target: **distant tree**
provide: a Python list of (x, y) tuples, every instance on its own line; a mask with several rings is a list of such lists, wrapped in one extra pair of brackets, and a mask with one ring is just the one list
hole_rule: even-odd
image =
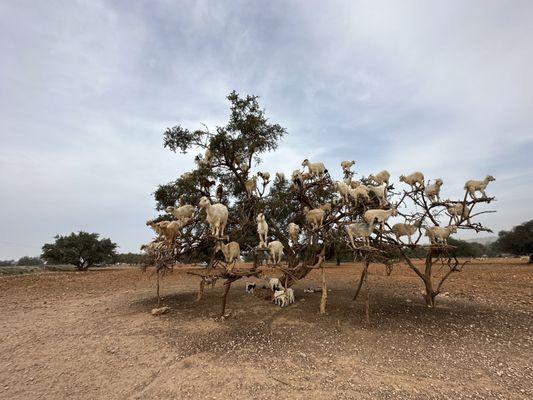
[(146, 262), (146, 258), (147, 258), (145, 254), (131, 253), (124, 253), (116, 254), (114, 258), (114, 262), (129, 264), (142, 264)]
[(38, 257), (33, 257), (25, 256), (21, 258), (20, 258), (17, 263), (18, 266), (33, 266), (42, 265), (43, 261)]
[(112, 260), (115, 255), (116, 244), (109, 239), (99, 239), (99, 234), (80, 231), (77, 233), (72, 233), (68, 236), (55, 235), (55, 242), (51, 244), (45, 244), (42, 248), (42, 253), (41, 258), (53, 264), (74, 264), (78, 270), (83, 271), (96, 264)]
[(13, 260), (0, 260), (0, 267), (3, 266), (11, 266), (15, 264), (15, 261)]
[(533, 248), (533, 220), (530, 220), (512, 228), (511, 231), (499, 231), (498, 238), (492, 245), (494, 249), (501, 252), (505, 252), (517, 255), (530, 255), (530, 262), (532, 262)]
[(456, 247), (455, 252), (456, 257), (480, 257), (487, 254), (487, 250), (483, 244), (472, 242), (468, 242), (461, 240), (450, 238), (448, 240), (448, 244)]

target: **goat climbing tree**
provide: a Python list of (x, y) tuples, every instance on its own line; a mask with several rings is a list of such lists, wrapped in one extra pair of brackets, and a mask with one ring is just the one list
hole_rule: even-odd
[[(364, 267), (354, 295), (355, 300), (363, 283), (368, 281), (368, 268), (373, 263), (384, 263), (389, 271), (395, 263), (405, 263), (422, 281), (425, 291), (424, 300), (432, 308), (445, 280), (464, 266), (454, 255), (454, 247), (447, 245), (446, 238), (458, 229), (490, 231), (475, 219), (488, 211), (474, 212), (474, 207), (495, 199), (485, 195), (486, 181), (473, 181), (474, 196), (466, 192), (462, 199), (444, 200), (440, 197), (441, 180), (431, 185), (420, 172), (403, 177), (394, 185), (387, 171), (355, 181), (352, 169), (355, 162), (342, 161), (338, 169), (344, 176), (335, 183), (323, 164), (296, 159), (298, 168), (288, 178), (282, 173), (261, 171), (262, 155), (276, 150), (287, 130), (268, 120), (255, 95), (242, 97), (233, 91), (227, 98), (231, 104), (228, 124), (211, 130), (206, 126), (199, 130), (191, 131), (179, 125), (168, 129), (164, 134), (164, 146), (174, 152), (188, 153), (196, 152), (194, 168), (172, 182), (159, 186), (155, 193), (157, 209), (164, 212), (157, 220), (148, 222), (158, 235), (153, 241), (143, 247), (156, 267), (158, 278), (173, 266), (203, 259), (209, 262), (205, 270), (191, 273), (199, 276), (199, 300), (206, 284), (222, 280), (224, 284), (221, 315), (225, 314), (227, 298), (232, 283), (244, 277), (261, 276), (265, 267), (278, 269), (283, 292), (315, 269), (320, 270), (323, 284), (319, 312), (325, 314), (327, 302), (326, 261), (332, 256), (333, 250), (345, 246), (352, 251), (355, 259), (362, 260)], [(283, 248), (287, 260), (279, 264), (271, 264), (267, 244), (258, 239), (256, 218), (260, 213), (265, 216), (268, 227), (267, 241), (278, 241)], [(233, 268), (233, 261), (215, 251), (230, 242), (238, 243), (238, 253), (251, 261), (246, 268)], [(213, 210), (206, 220), (206, 203), (225, 205), (208, 209), (227, 209), (224, 234), (215, 235), (210, 228), (216, 225), (219, 217)], [(422, 248), (427, 256), (423, 265), (414, 262), (411, 256)], [(179, 206), (192, 205), (196, 208), (192, 216), (182, 217)], [(484, 197), (475, 197), (476, 190), (481, 190)]]

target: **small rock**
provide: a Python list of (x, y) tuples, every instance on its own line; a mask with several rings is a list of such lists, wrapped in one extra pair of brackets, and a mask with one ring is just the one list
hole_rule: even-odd
[(156, 316), (164, 314), (170, 311), (171, 310), (170, 307), (166, 306), (160, 308), (156, 308), (152, 309), (151, 314), (154, 316)]

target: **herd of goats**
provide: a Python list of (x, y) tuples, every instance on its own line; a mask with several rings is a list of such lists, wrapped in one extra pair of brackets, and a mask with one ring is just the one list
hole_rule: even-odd
[[(441, 200), (442, 179), (426, 182), (422, 172), (399, 176), (399, 182), (405, 184), (404, 197), (394, 205), (390, 201), (392, 186), (390, 173), (385, 170), (357, 181), (353, 179), (352, 167), (355, 161), (341, 161), (344, 180), (333, 182), (323, 162), (311, 162), (306, 159), (302, 164), (307, 170), (295, 170), (290, 179), (293, 190), (301, 190), (308, 182), (325, 182), (325, 187), (337, 193), (332, 201), (312, 208), (307, 206), (303, 207), (305, 226), (300, 226), (292, 221), (285, 228), (288, 240), (285, 244), (278, 240), (269, 240), (269, 218), (264, 212), (256, 213), (255, 218), (258, 241), (257, 249), (265, 253), (267, 265), (272, 267), (280, 266), (288, 245), (294, 250), (305, 239), (320, 231), (332, 210), (348, 210), (359, 205), (362, 210), (337, 225), (348, 246), (354, 251), (375, 249), (371, 244), (372, 234), (378, 239), (386, 236), (397, 245), (412, 248), (419, 244), (424, 232), (429, 240), (429, 246), (447, 247), (447, 240), (463, 224), (468, 228), (473, 226), (470, 221), (472, 204), (488, 198), (485, 191), (489, 183), (496, 179), (490, 175), (482, 180), (469, 180), (464, 184), (465, 194), (463, 201)], [(205, 210), (209, 232), (204, 234), (214, 241), (214, 255), (219, 252), (223, 254), (225, 274), (235, 274), (235, 265), (241, 258), (241, 245), (236, 241), (227, 242), (226, 230), (229, 214), (227, 206), (202, 195), (197, 204), (200, 210)], [(157, 238), (141, 248), (155, 260), (174, 246), (185, 228), (194, 223), (203, 224), (195, 215), (196, 207), (190, 203), (175, 207), (167, 207), (166, 211), (173, 219), (158, 222), (150, 221), (146, 223), (157, 233)], [(262, 287), (270, 290), (270, 297), (277, 305), (284, 306), (294, 302), (294, 291), (277, 278), (265, 277), (268, 285)], [(263, 194), (258, 191), (258, 178), (262, 179), (263, 190), (270, 182), (271, 177), (269, 172), (260, 172), (244, 182), (247, 198), (256, 198)], [(414, 205), (421, 205), (425, 212), (402, 212), (399, 208), (407, 194), (416, 200)], [(436, 219), (445, 214), (449, 220), (448, 225), (440, 226)], [(388, 219), (401, 216), (405, 220), (389, 226)], [(438, 215), (431, 213), (435, 205), (441, 206), (442, 210)], [(275, 178), (281, 182), (286, 179), (283, 173), (277, 172)], [(250, 282), (246, 284), (246, 291), (253, 291), (256, 286)], [(266, 277), (252, 274), (246, 276)], [(412, 240), (418, 232), (418, 238)]]

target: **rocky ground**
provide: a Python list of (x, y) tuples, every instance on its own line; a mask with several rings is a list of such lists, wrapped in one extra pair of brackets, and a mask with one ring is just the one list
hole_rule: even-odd
[(243, 281), (232, 286), (228, 302), (231, 317), (221, 322), (216, 317), (220, 310), (221, 284), (207, 290), (203, 300), (196, 302), (197, 278), (177, 270), (166, 277), (163, 284), (164, 304), (172, 308), (169, 313), (154, 318), (149, 311), (155, 306), (153, 274), (130, 268), (82, 273), (62, 272), (0, 277), (0, 399), (151, 399), (190, 398), (213, 399), (239, 398), (267, 399), (280, 397), (298, 399), (533, 399), (533, 267), (517, 260), (490, 260), (476, 263), (450, 278), (445, 287), (447, 294), (437, 299), (437, 310), (428, 310), (422, 301), (420, 280), (405, 267), (397, 267), (391, 276), (386, 276), (382, 267), (371, 266), (370, 285), (371, 321), (365, 325), (362, 301), (364, 294), (355, 302), (350, 301), (362, 266), (352, 264), (328, 268), (329, 295), (328, 316), (317, 315), (320, 293), (303, 293), (304, 288), (319, 285), (319, 272), (315, 271), (295, 286), (296, 304), (283, 309), (245, 293)]

